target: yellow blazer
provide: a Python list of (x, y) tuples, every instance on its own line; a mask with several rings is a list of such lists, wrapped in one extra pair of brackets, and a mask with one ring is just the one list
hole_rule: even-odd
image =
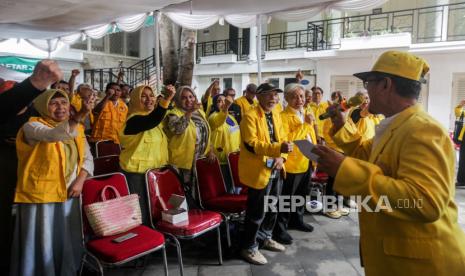
[(275, 137), (278, 142), (271, 144), (267, 123), (264, 111), (259, 104), (244, 115), (240, 124), (241, 139), (239, 163), (238, 167), (240, 180), (243, 184), (256, 189), (261, 189), (265, 188), (269, 181), (271, 174), (271, 169), (267, 168), (265, 164), (267, 158), (282, 157), (287, 159), (287, 154), (280, 154), (281, 143), (287, 138), (283, 128), (280, 114), (276, 107), (272, 111)]
[[(335, 178), (334, 189), (339, 193), (346, 196), (354, 195), (371, 196), (369, 205), (373, 207), (387, 198), (392, 208), (392, 213), (385, 210), (378, 212), (368, 212), (363, 209), (359, 215), (361, 253), (367, 276), (416, 275), (465, 275), (465, 236), (457, 221), (457, 206), (454, 200), (455, 189), (454, 184), (454, 160), (455, 156), (452, 144), (446, 132), (437, 121), (422, 110), (421, 106), (415, 105), (399, 113), (390, 124), (374, 147), (372, 139), (363, 142), (354, 125), (349, 122), (335, 134), (334, 141), (350, 156), (344, 159)], [(386, 196), (382, 201), (380, 196)]]
[[(312, 143), (317, 144), (314, 126), (315, 125), (304, 122), (303, 123), (296, 113), (297, 112), (288, 105), (282, 113), (281, 111), (281, 117), (283, 125), (284, 130), (287, 135), (287, 140), (290, 141), (309, 139)], [(288, 158), (286, 162), (286, 171), (294, 174), (307, 172), (309, 164), (309, 159), (304, 156), (297, 147), (294, 147), (293, 151), (288, 154)]]

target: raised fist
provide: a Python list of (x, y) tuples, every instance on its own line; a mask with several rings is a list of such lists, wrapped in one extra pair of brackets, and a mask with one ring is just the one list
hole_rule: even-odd
[(44, 59), (37, 63), (34, 69), (33, 73), (30, 78), (31, 83), (36, 89), (43, 90), (47, 89), (49, 85), (58, 81), (63, 78), (63, 74), (57, 63), (53, 60)]

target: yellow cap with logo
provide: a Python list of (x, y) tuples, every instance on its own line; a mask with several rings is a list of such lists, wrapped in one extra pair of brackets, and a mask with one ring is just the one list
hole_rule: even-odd
[(422, 58), (414, 55), (407, 52), (397, 51), (387, 51), (382, 54), (378, 59), (374, 65), (371, 71), (367, 72), (357, 73), (353, 75), (360, 79), (365, 80), (374, 73), (384, 73), (416, 81), (425, 82), (424, 76), (429, 70), (429, 66), (427, 62)]

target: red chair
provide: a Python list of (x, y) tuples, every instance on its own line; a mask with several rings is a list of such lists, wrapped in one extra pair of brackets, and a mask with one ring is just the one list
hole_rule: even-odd
[(110, 140), (103, 140), (101, 141), (97, 141), (95, 145), (95, 148), (96, 158), (105, 156), (114, 155), (119, 155), (121, 152), (121, 148), (119, 144), (117, 144)]
[(246, 195), (248, 187), (241, 183), (239, 177), (238, 162), (239, 164), (239, 151), (235, 152), (231, 152), (228, 156), (228, 164), (230, 171), (230, 173), (232, 177), (234, 188), (240, 187), (241, 189), (240, 194), (242, 194)]
[(222, 221), (222, 217), (219, 213), (197, 209), (190, 209), (188, 212), (188, 221), (184, 223), (176, 224), (169, 223), (161, 219), (162, 206), (160, 198), (169, 207), (168, 201), (172, 194), (185, 196), (180, 177), (174, 168), (168, 166), (161, 169), (154, 169), (146, 171), (146, 181), (151, 221), (154, 228), (162, 232), (166, 235), (171, 236), (178, 250), (178, 256), (181, 276), (183, 273), (182, 257), (179, 239), (193, 239), (215, 229), (217, 230), (218, 254), (219, 264), (222, 264), (221, 234), (219, 227)]
[[(100, 201), (100, 195), (101, 191), (106, 185), (110, 185), (117, 189), (121, 196), (129, 195), (129, 189), (124, 175), (120, 173), (111, 174), (87, 179), (84, 184), (81, 196), (81, 209), (83, 246), (85, 250), (80, 269), (80, 276), (86, 263), (95, 268), (90, 259), (94, 261), (96, 265), (96, 269), (103, 275), (103, 266), (111, 267), (118, 266), (156, 251), (161, 251), (163, 256), (165, 275), (168, 275), (168, 271), (165, 247), (165, 239), (163, 234), (148, 227), (141, 225), (134, 228), (126, 232), (106, 237), (96, 237), (88, 223), (83, 207), (89, 204)], [(113, 242), (114, 239), (127, 234), (129, 232), (138, 234), (137, 236), (120, 243)], [(111, 192), (107, 192), (109, 197), (112, 197)]]
[(228, 246), (231, 246), (229, 227), (229, 221), (234, 217), (240, 217), (245, 212), (247, 205), (247, 195), (243, 194), (229, 194), (226, 189), (220, 165), (217, 159), (212, 163), (208, 162), (207, 158), (196, 159), (195, 171), (197, 182), (197, 192), (201, 207), (210, 210), (222, 213), (225, 218), (225, 223), (227, 236)]
[(311, 184), (314, 186), (320, 187), (323, 195), (326, 195), (326, 186), (328, 179), (329, 176), (324, 172), (320, 171), (317, 169), (315, 169), (311, 176)]
[(120, 170), (119, 159), (119, 155), (108, 155), (110, 156), (106, 156), (95, 158), (94, 161), (94, 176), (102, 175), (112, 173), (119, 172)]

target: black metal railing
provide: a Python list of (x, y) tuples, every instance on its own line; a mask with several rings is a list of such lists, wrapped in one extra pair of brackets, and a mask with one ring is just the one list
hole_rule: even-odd
[[(308, 22), (306, 30), (267, 34), (262, 36), (262, 58), (265, 51), (284, 50), (298, 48), (305, 48), (309, 51), (314, 51), (340, 48), (340, 39), (361, 36), (373, 36), (391, 33), (407, 32), (411, 34), (413, 43), (422, 43), (465, 40), (465, 2), (460, 3), (394, 11), (330, 19)], [(228, 54), (237, 54), (239, 60), (247, 59), (248, 52), (242, 51), (244, 42), (242, 38), (235, 40), (222, 40), (197, 43), (197, 63), (201, 57)], [(447, 28), (443, 25), (447, 21)], [(243, 45), (235, 48), (234, 45)]]
[(88, 83), (93, 86), (93, 87), (102, 91), (104, 90), (104, 86), (109, 82), (117, 82), (119, 72), (122, 71), (123, 73), (122, 82), (128, 84), (132, 86), (143, 84), (152, 85), (156, 85), (155, 77), (156, 71), (155, 59), (154, 55), (143, 59), (128, 67), (114, 68), (110, 68), (88, 69), (84, 70), (84, 82)]

